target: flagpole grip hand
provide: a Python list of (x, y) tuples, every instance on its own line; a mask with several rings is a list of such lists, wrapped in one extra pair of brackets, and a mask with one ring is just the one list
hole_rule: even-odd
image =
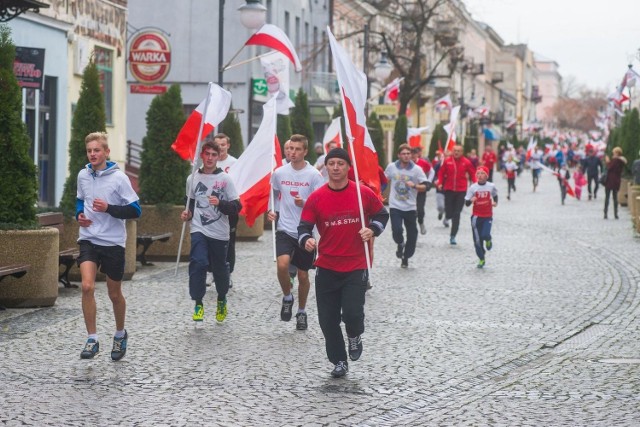
[(310, 238), (306, 240), (305, 245), (305, 250), (309, 252), (313, 252), (315, 250), (316, 246), (316, 241), (314, 238)]
[(270, 210), (267, 215), (267, 219), (272, 222), (276, 221), (277, 217), (277, 212), (275, 212)]
[(374, 235), (374, 233), (372, 229), (368, 228), (365, 227), (360, 230), (359, 233), (361, 237), (363, 242), (366, 242), (370, 240)]

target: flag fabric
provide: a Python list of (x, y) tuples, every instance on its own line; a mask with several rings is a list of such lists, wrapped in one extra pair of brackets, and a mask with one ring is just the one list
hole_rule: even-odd
[(282, 156), (279, 143), (276, 134), (276, 102), (273, 97), (263, 107), (263, 118), (259, 128), (251, 142), (235, 163), (230, 167), (229, 172), (238, 192), (242, 206), (241, 215), (245, 216), (246, 224), (252, 227), (256, 218), (263, 214), (267, 211), (271, 187), (270, 182), (272, 171), (282, 165)]
[(325, 132), (323, 139), (324, 152), (326, 155), (328, 151), (328, 147), (331, 142), (336, 142), (341, 149), (343, 145), (342, 141), (341, 122), (341, 118), (339, 117), (334, 118)]
[(407, 143), (412, 147), (422, 147), (422, 133), (426, 132), (429, 128), (429, 125), (424, 127), (416, 128), (407, 128)]
[(442, 111), (446, 109), (449, 110), (452, 108), (452, 101), (450, 95), (450, 93), (435, 101), (435, 109), (438, 111)]
[(398, 98), (399, 94), (400, 84), (402, 80), (401, 78), (395, 78), (392, 82), (387, 85), (385, 89), (385, 94), (386, 98), (390, 101), (396, 101)]
[(533, 136), (531, 136), (527, 147), (526, 154), (526, 161), (529, 161), (531, 157), (534, 153), (537, 147), (537, 143)]
[(245, 45), (253, 45), (264, 46), (282, 53), (294, 64), (295, 70), (297, 72), (302, 72), (302, 66), (292, 43), (285, 33), (277, 26), (270, 24), (264, 24), (259, 30), (248, 39)]
[(551, 173), (562, 181), (566, 188), (567, 192), (568, 195), (575, 198), (576, 197), (574, 189), (571, 186), (569, 181), (559, 172), (555, 171), (552, 169), (542, 164), (541, 163), (541, 168)]
[(456, 137), (455, 126), (456, 128), (458, 113), (459, 115), (460, 106), (455, 106), (451, 111), (449, 124), (444, 126), (444, 128), (447, 133), (448, 137), (447, 142), (445, 146), (445, 152), (452, 151), (456, 143)]
[(640, 75), (636, 71), (631, 68), (629, 68), (625, 73), (625, 74), (621, 83), (619, 91), (621, 92), (624, 88), (625, 87), (629, 87), (629, 88), (634, 86), (636, 82), (636, 80)]
[(357, 170), (358, 178), (373, 190), (380, 197), (380, 180), (378, 172), (378, 157), (367, 129), (365, 110), (367, 87), (367, 79), (364, 73), (357, 69), (344, 50), (337, 41), (328, 26), (327, 33), (330, 44), (337, 76), (343, 101), (343, 112), (345, 120), (345, 129), (347, 138), (352, 145), (353, 152), (355, 156), (353, 160), (354, 166)]
[(295, 106), (289, 97), (289, 62), (287, 57), (280, 52), (276, 51), (268, 55), (264, 56), (260, 59), (264, 72), (267, 88), (269, 98), (276, 97), (276, 103), (277, 113), (283, 115), (289, 115), (289, 109)]
[[(206, 137), (227, 115), (231, 102), (231, 93), (215, 84), (210, 84), (208, 97), (204, 99), (190, 115), (180, 131), (171, 147), (183, 160), (194, 160), (198, 142)], [(198, 133), (202, 123), (202, 133), (198, 139)], [(207, 106), (207, 99), (209, 102)]]
[(486, 117), (489, 115), (490, 109), (488, 105), (483, 104), (474, 109), (474, 112), (480, 117)]

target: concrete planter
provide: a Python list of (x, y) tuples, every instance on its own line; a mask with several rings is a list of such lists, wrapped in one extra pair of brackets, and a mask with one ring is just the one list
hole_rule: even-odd
[[(127, 238), (125, 246), (125, 270), (123, 280), (131, 280), (136, 270), (136, 245), (137, 223), (135, 220), (126, 220), (126, 226)], [(60, 237), (59, 248), (61, 250), (78, 247), (77, 241), (79, 234), (79, 226), (77, 222), (74, 218), (65, 218), (64, 223), (64, 231)], [(81, 282), (81, 275), (78, 267), (74, 264), (69, 273), (69, 279), (73, 282)], [(106, 276), (99, 272), (96, 279), (98, 281), (106, 281)]]
[[(139, 234), (160, 234), (168, 232), (173, 233), (171, 238), (166, 242), (155, 242), (150, 246), (145, 255), (149, 261), (176, 261), (183, 222), (180, 218), (180, 214), (184, 210), (184, 206), (176, 205), (172, 206), (142, 205), (142, 215), (138, 221), (137, 230)], [(187, 224), (186, 230), (181, 252), (181, 261), (189, 261), (190, 239), (189, 225)]]
[(3, 243), (0, 247), (0, 259), (5, 263), (25, 263), (30, 265), (28, 272), (22, 278), (5, 277), (0, 284), (0, 305), (13, 308), (22, 308), (48, 306), (53, 306), (58, 296), (58, 259), (59, 231), (55, 228), (42, 228), (37, 230), (18, 230), (0, 231), (0, 239)]
[(622, 177), (621, 181), (620, 188), (618, 192), (618, 203), (623, 206), (627, 206), (628, 202), (628, 187), (630, 180)]
[(640, 186), (630, 184), (629, 182), (628, 189), (628, 204), (631, 216), (634, 223), (636, 222), (637, 218), (640, 214), (640, 211), (636, 200), (640, 195)]
[(238, 241), (249, 241), (256, 240), (263, 235), (265, 218), (263, 214), (255, 220), (253, 227), (249, 227), (246, 222), (244, 216), (240, 216), (237, 228), (236, 236)]

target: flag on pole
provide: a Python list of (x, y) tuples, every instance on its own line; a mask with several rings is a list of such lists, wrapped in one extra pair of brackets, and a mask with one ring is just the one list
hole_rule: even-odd
[(422, 133), (426, 132), (429, 128), (429, 125), (424, 127), (416, 128), (407, 128), (407, 143), (412, 147), (422, 147)]
[(386, 86), (385, 91), (385, 97), (390, 101), (394, 101), (398, 99), (399, 93), (400, 84), (403, 79), (404, 78), (396, 78)]
[(435, 101), (435, 109), (438, 111), (442, 111), (446, 109), (449, 110), (452, 108), (452, 101), (450, 95), (450, 93)]
[(324, 154), (328, 154), (328, 147), (331, 142), (336, 142), (341, 149), (343, 145), (342, 141), (341, 122), (341, 118), (339, 117), (334, 118), (325, 132), (323, 139)]
[(359, 179), (372, 189), (376, 194), (380, 195), (380, 181), (378, 171), (378, 159), (376, 151), (367, 129), (365, 113), (365, 107), (367, 88), (367, 79), (364, 73), (357, 69), (348, 56), (345, 50), (340, 46), (329, 28), (326, 30), (328, 35), (343, 102), (343, 112), (345, 120), (345, 127), (346, 135), (352, 145), (355, 156), (354, 163)]
[(527, 147), (526, 154), (526, 161), (529, 161), (531, 157), (534, 153), (536, 148), (537, 148), (537, 143), (534, 138), (535, 137), (531, 136)]
[(289, 97), (289, 62), (287, 57), (280, 52), (276, 51), (264, 56), (260, 59), (264, 72), (267, 88), (269, 98), (276, 97), (276, 106), (278, 114), (289, 115), (289, 109), (295, 106)]
[(245, 216), (247, 225), (252, 226), (258, 216), (264, 214), (267, 210), (271, 186), (270, 182), (272, 171), (282, 165), (282, 156), (279, 143), (276, 134), (276, 115), (274, 110), (276, 106), (276, 101), (273, 97), (263, 107), (263, 118), (259, 128), (251, 142), (239, 158), (230, 168), (228, 173), (232, 178), (238, 192), (242, 206), (240, 214)]
[(456, 128), (458, 113), (459, 115), (460, 106), (455, 106), (451, 111), (449, 124), (445, 125), (444, 128), (448, 136), (447, 142), (445, 146), (445, 152), (451, 152), (456, 143), (456, 137), (455, 126)]
[(285, 33), (277, 26), (270, 24), (264, 24), (259, 30), (248, 39), (245, 45), (253, 45), (264, 46), (278, 51), (284, 54), (294, 65), (296, 72), (302, 72), (302, 66), (293, 45)]
[[(198, 141), (204, 139), (227, 115), (231, 102), (231, 93), (214, 84), (210, 84), (209, 95), (198, 106), (191, 114), (180, 131), (171, 147), (183, 160), (192, 160), (194, 159)], [(198, 139), (198, 133), (202, 123), (202, 133)], [(209, 100), (208, 106), (206, 101)]]

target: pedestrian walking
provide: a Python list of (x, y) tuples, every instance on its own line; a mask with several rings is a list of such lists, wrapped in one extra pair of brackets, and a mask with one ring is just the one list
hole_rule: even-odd
[[(319, 322), (325, 341), (327, 357), (334, 367), (330, 374), (335, 378), (345, 376), (348, 371), (347, 352), (341, 325), (343, 320), (347, 336), (349, 360), (355, 361), (360, 358), (363, 348), (361, 336), (364, 332), (364, 306), (368, 273), (364, 245), (369, 243), (372, 237), (381, 235), (390, 216), (375, 193), (366, 186), (348, 179), (348, 171), (351, 164), (347, 152), (340, 147), (328, 152), (325, 160), (329, 175), (329, 182), (313, 193), (304, 205), (298, 229), (299, 246), (312, 254), (317, 248), (315, 287)], [(364, 224), (362, 224), (356, 185), (360, 186)], [(319, 243), (313, 236), (314, 225), (318, 228), (320, 238)]]
[(444, 159), (444, 155), (442, 151), (438, 150), (432, 162), (434, 173), (434, 184), (436, 192), (436, 209), (438, 213), (437, 218), (442, 221), (445, 228), (449, 227), (449, 220), (446, 218), (443, 219), (445, 212), (445, 200), (444, 191), (439, 185), (438, 177), (438, 173)]
[(475, 169), (469, 160), (462, 155), (463, 149), (461, 145), (456, 145), (451, 156), (445, 159), (438, 173), (438, 188), (444, 190), (445, 196), (445, 210), (446, 218), (451, 220), (450, 245), (457, 245), (456, 236), (459, 228), (460, 216), (464, 203), (464, 199), (468, 186), (468, 180), (476, 182)]
[(497, 161), (497, 157), (495, 151), (490, 143), (485, 146), (485, 150), (483, 154), (481, 164), (487, 167), (489, 174), (488, 181), (493, 182), (493, 172)]
[(537, 188), (539, 184), (539, 178), (541, 174), (542, 168), (543, 156), (544, 154), (542, 150), (536, 147), (535, 148), (529, 160), (532, 176), (533, 192), (536, 192)]
[(467, 191), (465, 198), (465, 203), (467, 207), (473, 204), (471, 220), (472, 234), (474, 243), (475, 251), (479, 259), (477, 267), (482, 269), (485, 265), (485, 257), (486, 251), (492, 249), (492, 239), (491, 232), (493, 216), (493, 207), (496, 207), (498, 202), (498, 194), (496, 186), (488, 180), (489, 170), (484, 166), (480, 166), (476, 172), (477, 182), (471, 185)]
[(279, 168), (274, 172), (271, 178), (271, 183), (274, 194), (274, 200), (278, 199), (278, 211), (270, 210), (268, 214), (268, 220), (276, 221), (276, 240), (277, 276), (283, 295), (280, 317), (282, 321), (290, 321), (292, 317), (292, 312), (294, 301), (289, 270), (291, 264), (297, 268), (298, 285), (298, 309), (296, 315), (296, 330), (306, 330), (308, 326), (306, 308), (306, 304), (310, 286), (309, 275), (308, 271), (313, 268), (314, 253), (309, 253), (298, 246), (298, 227), (303, 207), (311, 193), (325, 184), (324, 180), (318, 170), (304, 160), (308, 152), (308, 141), (305, 136), (297, 134), (290, 137), (289, 144), (289, 155), (290, 163)]
[(569, 180), (571, 176), (566, 163), (563, 163), (560, 168), (556, 174), (559, 183), (561, 194), (561, 204), (564, 206), (567, 193), (567, 187), (569, 184)]
[(613, 207), (615, 219), (619, 219), (618, 214), (618, 192), (620, 187), (622, 174), (627, 163), (626, 158), (622, 156), (623, 153), (621, 147), (614, 147), (612, 151), (612, 156), (611, 160), (608, 156), (605, 158), (606, 166), (606, 180), (604, 184), (605, 190), (604, 219), (607, 219), (610, 196), (613, 196)]
[(603, 165), (601, 159), (596, 155), (596, 151), (591, 147), (587, 152), (587, 156), (582, 162), (583, 168), (586, 173), (587, 177), (587, 187), (589, 195), (588, 198), (589, 200), (597, 198), (597, 193), (599, 186), (599, 176), (603, 171)]
[(196, 301), (192, 318), (196, 322), (204, 321), (204, 305), (203, 300), (206, 293), (206, 279), (207, 269), (211, 267), (217, 293), (216, 321), (223, 322), (227, 315), (228, 310), (226, 297), (229, 289), (229, 270), (227, 266), (227, 253), (230, 236), (229, 216), (237, 215), (241, 209), (238, 193), (230, 176), (224, 172), (217, 164), (220, 153), (220, 147), (216, 141), (204, 141), (200, 155), (203, 166), (187, 178), (187, 193), (188, 207), (181, 214), (181, 220), (190, 222), (191, 244), (189, 270), (189, 291), (191, 299)]
[[(396, 256), (401, 260), (401, 268), (408, 268), (408, 261), (415, 253), (418, 231), (416, 222), (417, 218), (417, 192), (425, 192), (431, 185), (422, 169), (411, 160), (411, 147), (407, 144), (401, 144), (398, 149), (398, 160), (389, 164), (385, 170), (385, 175), (389, 181), (390, 189), (389, 199), (390, 215), (393, 239), (397, 246)], [(403, 225), (407, 234), (405, 243), (403, 233)]]
[(79, 172), (77, 178), (77, 193), (76, 216), (79, 226), (79, 240), (80, 254), (77, 261), (82, 279), (82, 307), (88, 339), (80, 355), (81, 359), (93, 359), (99, 352), (99, 340), (97, 332), (97, 310), (95, 296), (95, 282), (98, 269), (106, 275), (106, 281), (109, 297), (112, 303), (116, 327), (111, 354), (112, 360), (117, 361), (125, 356), (127, 348), (128, 334), (125, 328), (126, 302), (121, 287), (125, 264), (125, 245), (127, 237), (125, 220), (140, 217), (141, 213), (138, 196), (131, 186), (130, 180), (119, 168), (116, 163), (107, 160), (110, 153), (107, 133), (95, 132), (86, 136), (85, 141), (86, 151), (89, 162), (84, 169)]
[(586, 185), (587, 181), (584, 174), (582, 169), (582, 165), (578, 164), (573, 174), (573, 176), (575, 187), (575, 194), (577, 200), (581, 200), (582, 186)]
[[(411, 147), (411, 157), (413, 162), (422, 169), (429, 182), (433, 184), (435, 172), (430, 162), (422, 157), (422, 147)], [(427, 191), (418, 191), (416, 200), (417, 216), (418, 224), (422, 235), (426, 234), (427, 230), (424, 222), (426, 198), (427, 196)]]
[(509, 155), (505, 163), (504, 167), (506, 178), (507, 178), (508, 188), (507, 200), (511, 200), (511, 191), (515, 192), (516, 190), (515, 182), (517, 174), (519, 167), (518, 163), (515, 161), (513, 156)]

